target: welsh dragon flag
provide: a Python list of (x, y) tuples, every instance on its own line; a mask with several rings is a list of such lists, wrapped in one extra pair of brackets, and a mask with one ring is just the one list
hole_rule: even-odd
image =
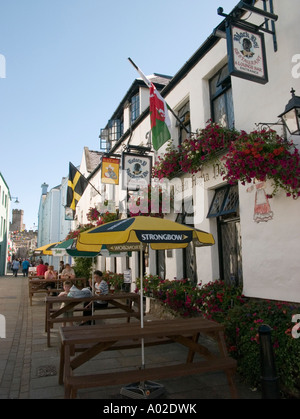
[(168, 113), (167, 105), (165, 101), (152, 83), (151, 82), (150, 91), (150, 115), (151, 123), (152, 139), (153, 149), (157, 150), (166, 142), (171, 138), (169, 127), (171, 126), (171, 122)]

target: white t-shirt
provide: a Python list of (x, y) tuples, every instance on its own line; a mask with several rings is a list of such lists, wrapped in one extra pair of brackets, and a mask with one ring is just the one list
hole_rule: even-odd
[[(104, 294), (104, 295), (108, 294), (109, 290), (107, 282), (105, 280), (101, 280), (101, 283), (95, 282), (95, 294), (97, 295)], [(107, 301), (99, 300), (97, 300), (97, 303), (100, 304), (107, 304)]]

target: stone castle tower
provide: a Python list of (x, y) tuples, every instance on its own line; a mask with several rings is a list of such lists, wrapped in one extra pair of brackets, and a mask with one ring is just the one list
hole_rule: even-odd
[(23, 210), (13, 209), (12, 212), (12, 221), (10, 224), (10, 231), (21, 231), (25, 229), (25, 225), (23, 223), (23, 218), (24, 212)]

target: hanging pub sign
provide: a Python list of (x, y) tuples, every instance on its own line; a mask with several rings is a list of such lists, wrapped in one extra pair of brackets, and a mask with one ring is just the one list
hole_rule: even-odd
[(265, 48), (264, 35), (261, 33), (247, 27), (239, 24), (232, 23), (227, 27), (226, 32), (228, 55), (228, 62), (229, 72), (231, 75), (246, 79), (257, 83), (266, 84), (268, 81), (268, 77), (266, 55)]
[(102, 160), (102, 164), (101, 181), (102, 183), (109, 184), (118, 185), (119, 183), (119, 172), (120, 160), (115, 158), (111, 158), (103, 157)]
[(151, 181), (152, 161), (152, 157), (143, 155), (127, 153), (123, 153), (122, 158), (122, 165), (123, 173), (122, 180), (123, 178), (122, 185), (123, 189), (134, 190), (150, 185)]

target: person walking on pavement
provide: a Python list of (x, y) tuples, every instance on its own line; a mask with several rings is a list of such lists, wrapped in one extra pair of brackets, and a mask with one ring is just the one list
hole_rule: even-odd
[(24, 278), (26, 276), (28, 276), (28, 272), (30, 264), (30, 263), (26, 258), (22, 263), (22, 270)]
[(12, 268), (13, 274), (16, 278), (17, 277), (18, 271), (20, 267), (20, 264), (18, 260), (16, 259), (14, 259), (12, 264)]

